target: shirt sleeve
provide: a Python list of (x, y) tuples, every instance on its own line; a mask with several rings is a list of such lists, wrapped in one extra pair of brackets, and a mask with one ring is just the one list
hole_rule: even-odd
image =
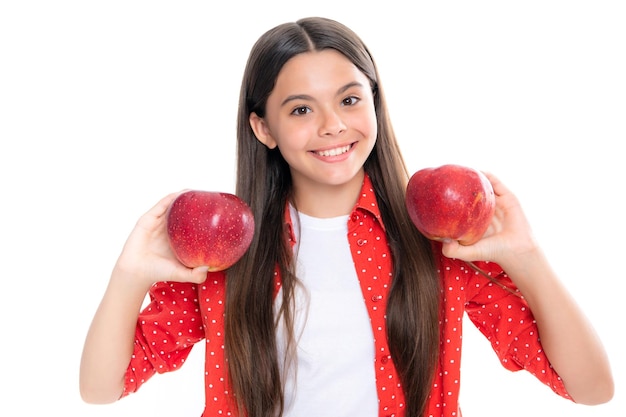
[(125, 375), (125, 383), (123, 397), (138, 390), (140, 386), (156, 373), (163, 373), (179, 369), (184, 363), (194, 344), (204, 338), (204, 330), (198, 302), (196, 284), (185, 283), (161, 282), (155, 284), (149, 292), (150, 302), (140, 313), (137, 323), (133, 353)]
[(489, 341), (503, 366), (510, 371), (526, 370), (533, 375), (559, 395), (565, 398), (571, 399), (566, 390), (562, 380), (551, 365), (543, 350), (536, 322), (528, 305), (509, 277), (505, 273), (500, 266), (494, 263), (482, 262), (474, 263), (481, 271), (473, 271), (467, 283), (467, 296), (465, 310), (470, 320)]

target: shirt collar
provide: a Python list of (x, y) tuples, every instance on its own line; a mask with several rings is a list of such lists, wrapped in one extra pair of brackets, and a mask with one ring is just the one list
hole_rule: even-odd
[(363, 210), (367, 211), (372, 214), (384, 230), (384, 226), (381, 215), (373, 185), (370, 178), (367, 172), (364, 177), (363, 185), (361, 189), (360, 194), (354, 209), (353, 210), (353, 214), (358, 210)]
[[(359, 214), (356, 213), (361, 210), (369, 212), (378, 222), (385, 231), (384, 226), (371, 179), (367, 173), (365, 173), (363, 182), (357, 202), (351, 213), (352, 217)], [(289, 202), (286, 202), (284, 213), (285, 213), (285, 231), (289, 240), (293, 244), (295, 244), (296, 240), (293, 228), (293, 223), (289, 207)]]

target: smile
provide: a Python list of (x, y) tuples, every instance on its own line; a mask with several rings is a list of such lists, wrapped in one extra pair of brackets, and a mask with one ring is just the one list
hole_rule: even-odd
[(352, 145), (347, 145), (341, 147), (330, 149), (319, 151), (315, 151), (316, 154), (323, 157), (336, 156), (343, 154), (347, 152), (351, 149)]

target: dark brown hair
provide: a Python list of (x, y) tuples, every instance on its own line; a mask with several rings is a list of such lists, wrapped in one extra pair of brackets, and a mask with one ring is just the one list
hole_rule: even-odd
[[(372, 180), (393, 258), (393, 276), (388, 298), (387, 317), (387, 333), (392, 359), (399, 373), (406, 400), (406, 416), (419, 417), (424, 412), (438, 356), (440, 290), (430, 242), (417, 231), (410, 221), (404, 202), (404, 194), (409, 176), (391, 125), (375, 62), (366, 46), (354, 32), (336, 21), (314, 17), (280, 25), (264, 33), (252, 48), (244, 73), (239, 102), (237, 132), (237, 176), (236, 193), (252, 207), (256, 222), (255, 237), (246, 255), (228, 271), (225, 332), (229, 379), (240, 414), (250, 417), (281, 416), (284, 406), (282, 381), (276, 343), (276, 327), (279, 319), (284, 321), (286, 330), (292, 329), (293, 294), (296, 283), (292, 250), (286, 235), (284, 223), (284, 210), (291, 195), (292, 185), (289, 167), (277, 148), (269, 149), (256, 139), (249, 124), (249, 117), (252, 112), (263, 118), (267, 101), (283, 65), (295, 55), (316, 50), (333, 49), (343, 54), (369, 78), (373, 90), (378, 129), (377, 141), (363, 168)], [(275, 270), (280, 274), (283, 291), (282, 308), (277, 318), (274, 312)], [(293, 353), (293, 334), (288, 334), (291, 349)]]

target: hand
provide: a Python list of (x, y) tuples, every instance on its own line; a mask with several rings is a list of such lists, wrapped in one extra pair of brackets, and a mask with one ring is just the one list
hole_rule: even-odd
[(469, 262), (482, 260), (495, 262), (503, 266), (510, 260), (520, 257), (537, 249), (537, 245), (525, 215), (517, 198), (497, 177), (489, 173), (485, 173), (492, 185), (496, 198), (496, 205), (495, 212), (489, 227), (481, 239), (474, 244), (467, 246), (460, 245), (457, 241), (445, 241), (442, 248), (443, 254), (448, 257), (461, 259)]
[(166, 228), (168, 207), (179, 193), (172, 193), (163, 198), (151, 209), (140, 218), (127, 240), (115, 267), (118, 271), (123, 271), (126, 276), (130, 276), (148, 286), (159, 281), (171, 281), (201, 283), (205, 280), (208, 267), (187, 268), (178, 261), (170, 248)]

